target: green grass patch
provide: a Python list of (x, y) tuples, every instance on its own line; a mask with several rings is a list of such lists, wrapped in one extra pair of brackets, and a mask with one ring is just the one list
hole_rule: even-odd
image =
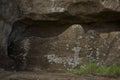
[(106, 76), (116, 77), (120, 77), (120, 66), (115, 65), (109, 66), (102, 66), (98, 65), (95, 63), (90, 63), (84, 66), (82, 66), (79, 68), (68, 71), (70, 73), (81, 75), (93, 74), (97, 75)]

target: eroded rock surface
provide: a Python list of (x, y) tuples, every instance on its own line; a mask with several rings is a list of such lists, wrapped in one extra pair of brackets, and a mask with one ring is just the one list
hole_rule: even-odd
[[(72, 26), (67, 25), (63, 27), (70, 26), (66, 29), (61, 31), (64, 31), (56, 36), (52, 33), (56, 34), (57, 28), (58, 30), (59, 26), (54, 28), (56, 31), (51, 30), (53, 31), (47, 29), (49, 27), (45, 28), (46, 26), (46, 25), (40, 28), (39, 26), (35, 27), (35, 24), (33, 28), (31, 27), (27, 29), (30, 32), (25, 32), (29, 34), (21, 34), (26, 36), (22, 37), (21, 38), (21, 39), (15, 41), (12, 45), (10, 50), (11, 54), (11, 58), (15, 59), (17, 66), (17, 68), (21, 69), (36, 70), (34, 71), (45, 70), (57, 70), (72, 69), (80, 66), (90, 62), (96, 62), (99, 64), (106, 65), (110, 65), (114, 64), (119, 65), (119, 56), (120, 58), (119, 50), (120, 52), (119, 45), (119, 37), (120, 39), (119, 33), (120, 35), (119, 31), (113, 32), (105, 32), (107, 33), (100, 31), (103, 29), (99, 29), (97, 32), (97, 29), (92, 29), (85, 31), (85, 29), (79, 24), (73, 24), (75, 25), (70, 25)], [(46, 29), (49, 34), (48, 37), (43, 37), (42, 32), (45, 36), (46, 34)], [(38, 30), (39, 29), (42, 31), (36, 33), (34, 30)], [(61, 26), (59, 30), (60, 32), (61, 30), (63, 26)], [(52, 36), (52, 37), (50, 36), (51, 34)], [(45, 34), (44, 32), (45, 30)]]
[(119, 0), (43, 0), (45, 1), (41, 0), (30, 0), (32, 1), (26, 0), (20, 0), (21, 11), (24, 13), (21, 15), (24, 15), (33, 19), (37, 19), (38, 20), (40, 19), (47, 20), (45, 19), (50, 20), (60, 20), (58, 19), (66, 21), (72, 21), (72, 19), (74, 19), (76, 23), (77, 21), (79, 22), (90, 22), (103, 21), (116, 20), (120, 19), (117, 17), (120, 16), (119, 14), (120, 8), (120, 4)]
[(35, 71), (44, 70), (60, 70), (76, 68), (76, 67), (80, 66), (89, 62), (97, 62), (98, 64), (109, 65), (115, 64), (120, 65), (120, 23), (119, 25), (120, 17), (120, 1), (118, 0), (16, 0), (1, 0), (0, 3), (0, 67), (4, 68), (5, 67), (10, 68), (8, 69), (27, 70), (37, 70)]

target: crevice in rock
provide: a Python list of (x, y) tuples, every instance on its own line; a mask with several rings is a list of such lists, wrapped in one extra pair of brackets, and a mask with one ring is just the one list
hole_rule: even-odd
[(100, 33), (105, 33), (116, 32), (120, 31), (120, 26), (119, 21), (114, 21), (116, 22), (112, 22), (98, 23), (90, 23), (86, 24), (88, 23), (84, 24), (83, 25), (86, 32), (90, 30), (94, 30)]

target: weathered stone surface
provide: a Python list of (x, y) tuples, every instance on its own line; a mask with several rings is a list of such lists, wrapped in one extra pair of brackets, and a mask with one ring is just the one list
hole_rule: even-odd
[(79, 25), (73, 25), (64, 32), (58, 36), (49, 38), (34, 37), (30, 36), (31, 37), (22, 38), (22, 39), (15, 42), (14, 43), (11, 49), (11, 58), (15, 59), (16, 63), (18, 63), (18, 66), (22, 66), (21, 65), (25, 66), (29, 66), (29, 68), (34, 69), (46, 68), (50, 69), (52, 68), (51, 63), (55, 63), (57, 64), (52, 64), (57, 67), (58, 65), (58, 70), (60, 65), (66, 68), (68, 68), (65, 66), (71, 67), (69, 68), (73, 68), (77, 66), (78, 66), (80, 59), (78, 56), (79, 56), (79, 51), (80, 53), (81, 47), (79, 47), (83, 45), (78, 46), (80, 45), (79, 41), (77, 41), (77, 39), (81, 39), (83, 36), (81, 35), (84, 35), (84, 31), (82, 27)]
[[(111, 65), (114, 64), (119, 65), (120, 61), (119, 60), (120, 55), (119, 54), (119, 32), (113, 32), (101, 33), (95, 30), (88, 30), (86, 33), (82, 26), (78, 24), (73, 24), (75, 25), (72, 25), (63, 32), (56, 36), (51, 37), (47, 38), (49, 37), (42, 38), (41, 36), (35, 36), (23, 37), (20, 39), (14, 42), (12, 49), (11, 48), (12, 55), (9, 55), (14, 59), (15, 59), (17, 65), (16, 67), (21, 70), (22, 69), (33, 70), (37, 71), (42, 70), (59, 70), (70, 69), (78, 67), (90, 62), (95, 62), (99, 64), (107, 65)], [(36, 26), (36, 30), (38, 29)], [(36, 35), (38, 34), (40, 33), (36, 33)], [(33, 30), (32, 31), (33, 33)]]
[(7, 55), (7, 45), (8, 37), (11, 31), (12, 27), (12, 23), (16, 20), (17, 16), (17, 10), (18, 12), (16, 4), (17, 5), (16, 3), (15, 5), (16, 1), (14, 0), (0, 0), (0, 66), (1, 64), (0, 69), (1, 67), (4, 68), (8, 68), (9, 65), (9, 69), (12, 62), (13, 64), (13, 62)]
[(71, 22), (73, 18), (75, 21), (76, 22), (93, 22), (100, 21), (100, 22), (107, 21), (111, 21), (120, 19), (117, 17), (120, 16), (119, 14), (120, 8), (120, 4), (119, 0), (103, 0), (105, 1), (101, 0), (43, 0), (45, 1), (41, 0), (30, 0), (32, 1), (26, 0), (20, 0), (20, 10), (22, 11), (22, 15), (23, 15), (36, 20), (36, 19), (38, 20), (42, 19), (40, 20), (63, 20), (69, 22), (67, 21)]
[(120, 32), (114, 32), (110, 33), (110, 36), (113, 37), (113, 38), (109, 47), (110, 50), (108, 56), (106, 57), (108, 57), (106, 61), (107, 64), (108, 62), (108, 65), (115, 64), (120, 65), (120, 58), (119, 60), (120, 56)]
[[(34, 70), (42, 70), (40, 69), (52, 70), (71, 69), (86, 63), (89, 62), (96, 62), (100, 64), (111, 65), (111, 64), (115, 64), (119, 65), (120, 61), (120, 53), (119, 48), (120, 40), (119, 42), (120, 23), (119, 25), (120, 17), (120, 0), (16, 0), (0, 0), (0, 67), (7, 66), (8, 68), (10, 64), (11, 69), (15, 68), (19, 70), (25, 70), (23, 69)], [(13, 67), (13, 65), (15, 61), (15, 65)]]

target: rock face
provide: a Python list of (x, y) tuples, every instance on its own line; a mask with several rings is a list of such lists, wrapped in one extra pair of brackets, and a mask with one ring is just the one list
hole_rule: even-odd
[[(47, 28), (48, 22), (47, 25), (43, 26), (40, 25), (42, 24), (27, 29), (26, 32), (23, 32), (24, 37), (22, 37), (14, 42), (11, 47), (10, 49), (11, 55), (10, 55), (16, 62), (18, 70), (24, 69), (33, 70), (37, 70), (35, 71), (42, 70), (59, 70), (70, 69), (75, 68), (81, 65), (83, 65), (90, 62), (97, 62), (98, 64), (109, 65), (115, 64), (120, 65), (119, 63), (120, 53), (119, 55), (120, 49), (119, 50), (120, 44), (120, 40), (119, 42), (120, 36), (120, 32), (106, 32), (99, 31), (103, 29), (92, 29), (85, 31), (81, 25), (80, 24), (76, 24), (72, 25), (71, 26), (67, 25), (64, 26), (60, 24), (56, 27), (54, 27), (52, 28), (56, 30), (49, 30)], [(62, 30), (63, 32), (56, 35), (55, 34)], [(69, 26), (66, 30), (65, 28), (66, 26)], [(120, 26), (120, 25), (116, 25), (119, 26)], [(28, 29), (28, 33), (27, 31)]]
[[(76, 22), (86, 22), (107, 21), (118, 20), (119, 18), (118, 19), (120, 8), (119, 0), (113, 0), (115, 1), (111, 0), (43, 0), (45, 1), (41, 0), (30, 0), (32, 1), (26, 0), (20, 0), (20, 8), (22, 9), (20, 9), (25, 17), (27, 16), (27, 17), (37, 20), (63, 20), (68, 22), (69, 21), (74, 22), (75, 21)], [(73, 18), (75, 20), (73, 21)]]
[(7, 56), (7, 41), (12, 28), (12, 25), (16, 19), (18, 14), (17, 13), (17, 9), (16, 11), (17, 5), (14, 3), (16, 3), (15, 0), (1, 0), (0, 3), (0, 67), (8, 69), (8, 65), (10, 68), (11, 66), (14, 62)]
[(120, 17), (120, 1), (118, 0), (16, 0), (1, 0), (0, 3), (0, 67), (6, 69), (5, 66), (7, 66), (7, 69), (28, 70), (59, 70), (70, 69), (78, 67), (89, 62), (97, 62), (98, 64), (105, 65), (110, 65), (115, 64), (120, 65), (120, 23), (119, 25)]

